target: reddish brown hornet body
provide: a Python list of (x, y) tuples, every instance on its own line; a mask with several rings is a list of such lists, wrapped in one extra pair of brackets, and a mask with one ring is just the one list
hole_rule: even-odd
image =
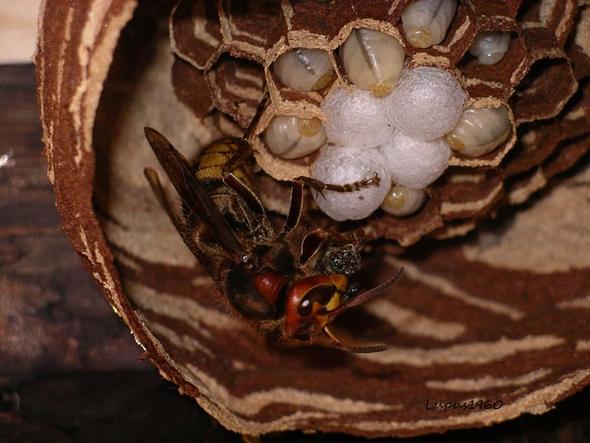
[(247, 158), (252, 149), (246, 139), (226, 139), (216, 142), (203, 151), (193, 166), (157, 131), (146, 127), (146, 137), (184, 204), (182, 214), (177, 214), (167, 199), (155, 171), (147, 167), (145, 174), (156, 196), (168, 214), (185, 243), (208, 272), (234, 308), (247, 318), (257, 321), (267, 327), (281, 329), (283, 337), (312, 342), (320, 336), (327, 337), (333, 346), (356, 352), (372, 352), (385, 349), (383, 345), (356, 347), (345, 347), (327, 327), (341, 312), (386, 292), (397, 280), (402, 271), (383, 284), (360, 294), (356, 285), (350, 285), (348, 277), (360, 269), (360, 241), (355, 235), (332, 232), (316, 227), (311, 229), (302, 222), (304, 184), (308, 185), (319, 191), (325, 189), (347, 192), (351, 189), (370, 185), (371, 181), (355, 183), (339, 187), (301, 178), (295, 181), (292, 188), (290, 210), (280, 234), (275, 232), (256, 193), (250, 176), (241, 159)]
[(325, 276), (321, 275), (310, 277), (300, 280), (289, 289), (286, 302), (284, 332), (290, 336), (303, 338), (320, 334), (322, 330), (328, 323), (328, 314), (342, 304), (342, 295), (346, 293), (348, 282), (346, 276), (339, 274), (333, 274)]

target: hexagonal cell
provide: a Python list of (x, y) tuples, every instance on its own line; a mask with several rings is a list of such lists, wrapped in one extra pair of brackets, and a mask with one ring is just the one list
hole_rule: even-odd
[(197, 117), (201, 118), (207, 115), (213, 109), (213, 101), (208, 88), (208, 84), (202, 71), (196, 69), (188, 62), (176, 56), (172, 68), (172, 83), (174, 87), (175, 93), (179, 100), (185, 104)]
[[(477, 58), (468, 52), (462, 58), (458, 66), (463, 76), (462, 80), (468, 92), (471, 97), (481, 97), (494, 96), (506, 101), (510, 97), (514, 84), (520, 80), (525, 73), (526, 65), (524, 62), (527, 56), (526, 48), (523, 41), (518, 32), (512, 30), (515, 22), (501, 29), (493, 29), (496, 31), (509, 32), (511, 38), (508, 50), (500, 61), (491, 65), (482, 64)], [(489, 31), (489, 29), (478, 31), (477, 36)]]
[(264, 142), (261, 138), (257, 138), (253, 144), (254, 152), (254, 156), (258, 165), (275, 180), (284, 181), (290, 181), (298, 177), (310, 175), (310, 167), (318, 153), (316, 152), (298, 159), (289, 160), (283, 159), (271, 153)]
[(547, 161), (542, 166), (544, 175), (548, 178), (552, 177), (565, 171), (572, 167), (580, 159), (590, 151), (590, 135), (586, 135), (581, 137), (560, 143), (555, 151)]
[[(263, 1), (253, 0), (228, 0), (221, 2), (222, 6), (219, 10), (221, 25), (230, 41), (226, 42), (237, 52), (243, 56), (264, 63), (267, 48), (274, 46), (287, 32), (287, 23), (282, 11), (280, 2), (267, 0)], [(264, 26), (259, 25), (264, 22)]]
[(511, 0), (499, 2), (484, 0), (467, 0), (473, 10), (478, 11), (479, 23), (481, 24), (482, 20), (488, 21), (492, 20), (499, 21), (495, 18), (500, 17), (515, 18), (523, 0)]
[[(541, 8), (542, 4), (547, 5), (547, 2), (543, 0), (542, 1), (536, 0), (522, 0), (519, 10), (518, 8), (517, 19), (522, 25), (526, 27), (539, 27), (543, 26), (543, 22), (541, 18)], [(543, 14), (544, 15), (548, 14), (545, 11)], [(544, 9), (546, 10), (546, 6)]]
[(561, 113), (560, 124), (560, 129), (563, 140), (575, 138), (590, 132), (590, 79), (586, 78), (580, 82), (578, 90), (565, 106)]
[(544, 187), (550, 178), (569, 169), (590, 150), (590, 135), (586, 135), (569, 140), (559, 141), (559, 136), (554, 136), (560, 131), (556, 128), (557, 124), (544, 126), (539, 132), (539, 146), (536, 151), (532, 151), (529, 156), (537, 156), (532, 166), (518, 170), (512, 165), (518, 165), (519, 162), (511, 161), (509, 170), (507, 169), (505, 173), (508, 202), (512, 204), (524, 203), (533, 193)]
[(518, 142), (507, 156), (503, 164), (503, 173), (506, 178), (520, 174), (540, 164), (553, 152), (560, 140), (561, 136), (561, 132), (559, 129), (559, 123), (554, 121), (537, 121), (520, 125), (517, 132), (517, 138)]
[(336, 76), (330, 56), (328, 52), (322, 49), (316, 48), (297, 48), (293, 47), (288, 49), (280, 54), (273, 62), (271, 66), (272, 73), (280, 86), (301, 92), (309, 92), (322, 90), (328, 86)]
[(365, 20), (369, 19), (380, 20), (388, 16), (391, 23), (395, 23), (399, 16), (399, 3), (390, 6), (389, 2), (363, 2), (363, 16), (359, 17), (357, 10), (358, 2), (354, 0), (339, 0), (337, 1), (329, 1), (305, 2), (299, 1), (283, 2), (289, 31), (289, 41), (292, 45), (295, 41), (312, 41), (316, 44), (325, 45), (337, 36), (345, 25), (360, 18)]
[(400, 185), (392, 184), (391, 189), (381, 204), (380, 209), (385, 212), (397, 217), (405, 217), (417, 214), (423, 206), (428, 196), (425, 190), (407, 188)]
[(504, 102), (490, 97), (473, 100), (468, 107), (479, 108), (497, 108), (504, 105), (508, 111), (508, 116), (512, 124), (511, 132), (503, 142), (489, 153), (473, 158), (461, 155), (460, 151), (453, 151), (453, 155), (449, 160), (449, 166), (456, 166), (481, 167), (495, 167), (499, 165), (502, 160), (513, 147), (516, 142), (516, 126), (511, 108)]
[(544, 27), (552, 31), (562, 47), (573, 25), (577, 9), (576, 0), (543, 0), (539, 1), (533, 0), (525, 0), (521, 6), (517, 16), (518, 21), (526, 28)]
[(450, 168), (434, 186), (440, 196), (441, 202), (440, 212), (444, 220), (450, 220), (470, 218), (479, 216), (487, 212), (503, 195), (503, 187), (502, 176), (499, 170), (495, 168), (483, 170), (471, 170), (463, 168)]
[(372, 219), (371, 228), (366, 230), (366, 234), (369, 239), (384, 237), (391, 240), (395, 240), (403, 246), (408, 246), (414, 243), (427, 234), (443, 226), (443, 222), (439, 212), (439, 203), (437, 195), (431, 195), (419, 211), (414, 214), (407, 217), (400, 218), (386, 213), (380, 210), (373, 214)]
[(386, 96), (392, 91), (404, 65), (406, 51), (402, 43), (402, 39), (397, 28), (387, 29), (382, 28), (376, 29), (369, 27), (356, 27), (351, 29), (346, 38), (333, 54), (337, 64), (339, 74), (343, 81), (360, 89), (369, 90), (376, 96)]
[(321, 116), (320, 108), (322, 100), (322, 96), (317, 93), (310, 93), (306, 94), (287, 89), (275, 89), (271, 93), (272, 101), (274, 106), (282, 112), (280, 113), (286, 112), (300, 114), (304, 114), (307, 116)]
[[(275, 106), (291, 107), (290, 102), (294, 107), (298, 103), (303, 107), (307, 103), (318, 108), (318, 113), (322, 99), (337, 80), (337, 74), (335, 71), (335, 63), (332, 54), (322, 49), (310, 48), (285, 48), (285, 50), (279, 53), (275, 59), (265, 67), (265, 78)], [(304, 70), (313, 69), (313, 64), (316, 60), (309, 60), (305, 53), (309, 50), (325, 52), (332, 72), (330, 77), (326, 76), (318, 79), (317, 88), (311, 88), (309, 91), (301, 89), (310, 89), (301, 87), (297, 90), (297, 85), (293, 83), (298, 80), (292, 76), (293, 70), (292, 64), (287, 64), (282, 67), (286, 78), (280, 79), (281, 75), (277, 74), (276, 64), (278, 59), (281, 63), (281, 58), (287, 56), (292, 51), (298, 51), (298, 55), (302, 58), (301, 66)], [(322, 70), (325, 66), (322, 65), (317, 67)], [(291, 84), (291, 86), (285, 84), (285, 82)]]
[(243, 59), (234, 58), (228, 54), (224, 54), (206, 75), (207, 80), (213, 91), (213, 101), (218, 109), (230, 115), (241, 127), (246, 127), (254, 116), (264, 93), (265, 78), (263, 68), (258, 63)]
[(425, 49), (413, 47), (407, 40), (402, 29), (401, 34), (412, 65), (438, 65), (450, 67), (456, 65), (471, 44), (475, 33), (477, 17), (473, 16), (473, 12), (464, 2), (459, 2), (455, 15), (451, 23), (444, 39), (440, 44)]
[(509, 204), (514, 205), (521, 204), (527, 201), (531, 195), (544, 187), (547, 183), (547, 179), (539, 166), (515, 176), (510, 177), (505, 183), (506, 189), (506, 200)]
[(190, 0), (181, 0), (174, 8), (171, 15), (171, 32), (170, 36), (172, 48), (177, 55), (200, 69), (209, 68), (223, 50), (223, 36), (221, 30), (221, 25), (215, 3), (211, 2), (194, 2)]
[(558, 114), (575, 91), (577, 84), (569, 61), (565, 58), (543, 58), (534, 63), (527, 74), (518, 86), (510, 101), (515, 118), (518, 123), (553, 117)]
[(265, 146), (269, 152), (276, 156), (286, 160), (293, 161), (307, 157), (313, 154), (325, 144), (326, 140), (326, 132), (320, 120), (316, 118), (301, 118), (295, 115), (276, 115), (270, 120), (268, 125), (261, 135)]

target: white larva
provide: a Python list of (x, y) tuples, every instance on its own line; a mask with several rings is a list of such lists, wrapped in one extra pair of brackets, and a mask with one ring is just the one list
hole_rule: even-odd
[(399, 217), (407, 216), (413, 214), (418, 211), (423, 204), (426, 196), (424, 189), (412, 189), (396, 184), (392, 184), (392, 186), (381, 205), (381, 209), (387, 213)]
[(502, 61), (510, 46), (511, 38), (510, 32), (503, 32), (499, 31), (495, 32), (482, 32), (476, 37), (470, 49), (469, 50), (470, 54), (478, 58), (479, 63), (486, 65), (492, 65)]
[(320, 121), (316, 118), (309, 119), (292, 116), (277, 116), (272, 119), (270, 124), (264, 132), (264, 140), (270, 152), (284, 159), (293, 159), (305, 156), (320, 148), (326, 142), (326, 136), (325, 131)]
[(345, 144), (349, 146), (366, 147), (374, 147), (383, 143), (390, 139), (393, 134), (393, 128), (389, 118), (386, 102), (367, 91), (356, 89), (349, 91), (337, 87), (327, 96), (322, 105), (322, 109), (327, 119), (324, 124), (327, 136), (330, 142), (337, 144)]
[(385, 162), (377, 148), (367, 149), (359, 149), (352, 146), (344, 146), (340, 147), (328, 146), (321, 150), (320, 154), (311, 167), (311, 177), (330, 184), (349, 184), (366, 179), (372, 179), (376, 174), (379, 178), (378, 186), (370, 185), (353, 192), (340, 192), (324, 190), (322, 194), (312, 192), (318, 206), (323, 212), (336, 221), (355, 220), (366, 218), (378, 209), (390, 188), (391, 178), (384, 166)]
[(455, 15), (457, 4), (457, 0), (415, 0), (407, 6), (402, 14), (402, 24), (406, 38), (411, 45), (418, 48), (427, 48), (440, 43), (444, 40), (450, 25)]
[(414, 189), (424, 188), (433, 182), (446, 170), (451, 151), (443, 139), (428, 141), (415, 140), (400, 133), (396, 133), (389, 143), (382, 145), (380, 149), (385, 159), (387, 168), (394, 182), (403, 186)]
[(297, 91), (308, 92), (321, 89), (329, 84), (330, 81), (334, 78), (335, 74), (327, 52), (319, 49), (309, 49), (297, 48), (289, 51), (283, 54), (274, 62), (273, 67), (275, 73), (280, 80), (284, 85)]
[(340, 49), (342, 60), (348, 79), (360, 89), (368, 90), (378, 97), (385, 96), (391, 92), (403, 67), (405, 51), (397, 39), (381, 32), (363, 28), (353, 30)]
[(390, 95), (384, 98), (387, 104), (391, 120), (395, 128), (411, 138), (422, 140), (433, 140), (443, 136), (455, 127), (462, 112), (466, 96), (460, 84), (452, 74), (442, 69), (427, 67), (421, 67), (403, 71), (396, 88)]
[(512, 125), (508, 114), (508, 110), (506, 106), (502, 106), (497, 108), (476, 108), (470, 107), (464, 111), (458, 124), (446, 137), (447, 141), (451, 148), (462, 155), (469, 157), (479, 157), (493, 151), (507, 139), (512, 129)]

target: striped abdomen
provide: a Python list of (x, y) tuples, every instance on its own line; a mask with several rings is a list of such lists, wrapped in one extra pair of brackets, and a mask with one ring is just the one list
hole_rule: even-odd
[[(238, 150), (241, 143), (241, 139), (231, 138), (226, 138), (214, 142), (207, 147), (199, 156), (195, 164), (195, 174), (198, 180), (209, 186), (214, 186), (220, 184), (224, 167)], [(231, 172), (241, 181), (246, 185), (251, 188), (253, 187), (249, 174), (243, 165), (237, 165)]]

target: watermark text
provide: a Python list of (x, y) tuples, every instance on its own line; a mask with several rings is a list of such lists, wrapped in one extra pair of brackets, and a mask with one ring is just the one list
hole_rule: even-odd
[(481, 410), (500, 409), (504, 405), (502, 400), (472, 399), (468, 400), (438, 402), (430, 400), (426, 400), (425, 409), (433, 412), (442, 411), (463, 409), (464, 410)]

